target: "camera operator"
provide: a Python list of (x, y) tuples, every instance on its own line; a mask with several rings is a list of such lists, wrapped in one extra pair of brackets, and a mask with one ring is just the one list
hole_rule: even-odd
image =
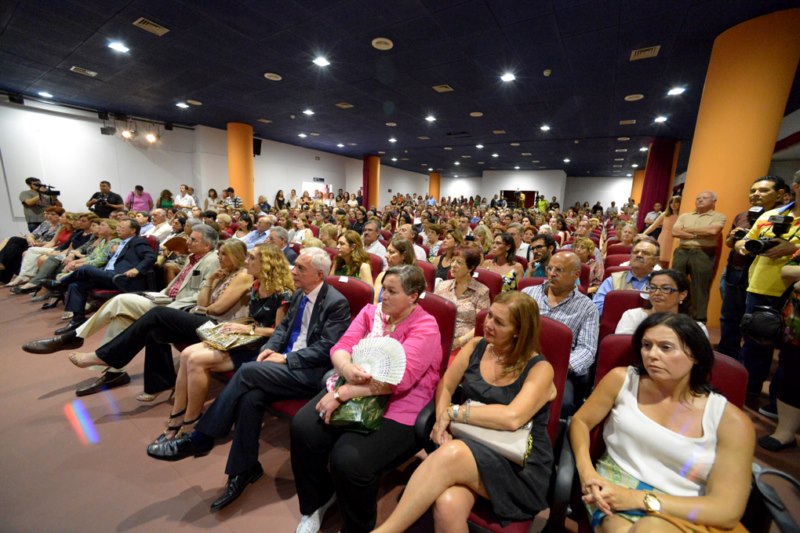
[(725, 241), (726, 246), (732, 249), (729, 255), (727, 265), (722, 277), (720, 288), (722, 295), (722, 303), (720, 323), (720, 340), (717, 350), (737, 359), (741, 358), (741, 336), (740, 325), (744, 313), (748, 283), (748, 271), (755, 257), (751, 255), (742, 255), (733, 249), (736, 241), (743, 239), (756, 221), (765, 211), (769, 211), (782, 204), (783, 196), (789, 189), (782, 177), (768, 175), (754, 180), (749, 192), (750, 209), (739, 213), (733, 220), (732, 228)]
[(100, 191), (93, 194), (89, 201), (87, 201), (86, 206), (101, 218), (108, 218), (111, 212), (118, 209), (124, 209), (124, 199), (118, 194), (111, 192), (111, 185), (109, 181), (104, 180), (100, 182)]
[(62, 204), (57, 198), (59, 191), (55, 191), (50, 187), (43, 185), (38, 178), (32, 177), (27, 177), (25, 182), (29, 189), (20, 193), (19, 199), (23, 205), (24, 214), (29, 232), (33, 231), (45, 220), (44, 216), (44, 212), (47, 207), (54, 206), (60, 207)]
[[(751, 313), (756, 306), (767, 306), (779, 310), (781, 297), (788, 287), (788, 283), (781, 278), (781, 269), (800, 247), (800, 170), (794, 174), (791, 188), (795, 198), (794, 202), (779, 208), (768, 211), (760, 216), (744, 238), (736, 242), (735, 248), (741, 255), (751, 254), (756, 256), (749, 270), (749, 281), (745, 309), (745, 313)], [(746, 336), (741, 356), (749, 374), (747, 392), (751, 394), (760, 394), (763, 383), (768, 377), (774, 348), (762, 346)], [(780, 379), (780, 365), (773, 384)]]

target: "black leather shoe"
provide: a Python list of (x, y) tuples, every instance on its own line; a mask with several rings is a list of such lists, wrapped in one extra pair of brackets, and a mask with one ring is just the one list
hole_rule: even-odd
[(26, 343), (22, 347), (23, 351), (36, 354), (48, 354), (63, 350), (72, 349), (76, 349), (82, 347), (84, 343), (84, 339), (76, 336), (75, 331), (73, 330), (66, 334), (44, 339), (36, 340)]
[(66, 285), (65, 285), (59, 281), (55, 280), (43, 280), (40, 285), (52, 291), (60, 292), (64, 292), (66, 289)]
[(63, 335), (72, 332), (82, 325), (87, 319), (83, 317), (73, 317), (67, 325), (54, 331), (54, 335)]
[(262, 477), (264, 472), (260, 463), (256, 463), (252, 468), (240, 474), (229, 477), (226, 487), (221, 497), (214, 501), (210, 507), (210, 512), (217, 512), (237, 499), (243, 492), (248, 485), (255, 482)]
[(99, 392), (112, 389), (130, 383), (131, 380), (129, 375), (125, 372), (118, 372), (106, 371), (90, 385), (76, 390), (76, 395), (80, 397), (90, 395)]
[(37, 285), (32, 287), (24, 288), (21, 286), (14, 287), (9, 291), (14, 294), (22, 294), (35, 293), (39, 291), (41, 287)]
[(198, 446), (192, 441), (190, 435), (183, 435), (179, 437), (169, 440), (151, 444), (147, 447), (147, 455), (156, 459), (168, 461), (177, 461), (185, 458), (191, 456), (197, 457), (207, 455), (214, 447), (213, 443), (208, 445)]

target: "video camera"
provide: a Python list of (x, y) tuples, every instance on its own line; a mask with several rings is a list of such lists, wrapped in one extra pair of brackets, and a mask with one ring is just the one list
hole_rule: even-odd
[(762, 254), (778, 245), (781, 241), (777, 238), (788, 232), (794, 222), (794, 218), (790, 215), (773, 215), (768, 218), (768, 222), (772, 224), (772, 231), (775, 237), (771, 238), (763, 238), (746, 241), (744, 245), (745, 249), (752, 254), (757, 255)]
[(37, 191), (41, 194), (49, 196), (54, 197), (61, 195), (61, 191), (54, 189), (51, 185), (40, 184)]

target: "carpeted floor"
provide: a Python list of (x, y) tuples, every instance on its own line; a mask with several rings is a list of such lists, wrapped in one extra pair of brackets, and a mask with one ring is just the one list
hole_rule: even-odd
[[(0, 331), (5, 367), (0, 383), (0, 521), (1, 531), (69, 532), (154, 531), (221, 528), (226, 531), (248, 531), (293, 532), (300, 517), (290, 464), (288, 422), (267, 415), (261, 441), (260, 460), (267, 475), (250, 487), (238, 501), (215, 515), (207, 510), (225, 486), (224, 467), (230, 443), (218, 444), (209, 456), (169, 463), (152, 460), (145, 453), (146, 446), (161, 432), (170, 408), (165, 394), (150, 405), (134, 400), (142, 388), (140, 356), (131, 366), (132, 384), (111, 391), (78, 399), (73, 391), (98, 375), (92, 370), (80, 370), (69, 363), (65, 352), (48, 355), (30, 355), (19, 348), (25, 341), (46, 336), (65, 323), (60, 321), (62, 308), (43, 312), (28, 296), (14, 296), (5, 288), (0, 289)], [(379, 520), (390, 513), (406, 480), (419, 459), (413, 459), (405, 468), (384, 478), (379, 506)], [(759, 450), (758, 459), (800, 476), (800, 451), (794, 450), (773, 454)], [(323, 533), (338, 531), (341, 525), (337, 510), (331, 511), (323, 524)], [(761, 437), (773, 425), (769, 420), (749, 410)], [(88, 340), (82, 350), (88, 351), (96, 347), (100, 337)], [(210, 396), (215, 397), (222, 385), (216, 382)]]

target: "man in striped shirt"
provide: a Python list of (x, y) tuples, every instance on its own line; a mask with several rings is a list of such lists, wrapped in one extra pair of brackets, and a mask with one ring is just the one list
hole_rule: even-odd
[(569, 327), (573, 334), (569, 365), (569, 371), (562, 404), (562, 416), (569, 416), (579, 407), (589, 386), (589, 372), (594, 361), (597, 348), (599, 331), (599, 313), (591, 300), (576, 289), (576, 281), (580, 278), (581, 266), (580, 258), (573, 251), (561, 251), (553, 255), (546, 269), (548, 281), (543, 284), (526, 288), (522, 291), (533, 298), (538, 304), (541, 316), (545, 316), (562, 323)]

